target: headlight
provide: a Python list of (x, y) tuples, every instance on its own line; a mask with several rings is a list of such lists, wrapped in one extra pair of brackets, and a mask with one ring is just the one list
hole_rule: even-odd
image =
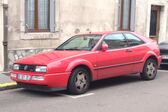
[(38, 72), (47, 72), (47, 67), (45, 66), (36, 66), (36, 67), (35, 71)]
[(14, 70), (19, 70), (19, 64), (14, 64), (13, 67)]

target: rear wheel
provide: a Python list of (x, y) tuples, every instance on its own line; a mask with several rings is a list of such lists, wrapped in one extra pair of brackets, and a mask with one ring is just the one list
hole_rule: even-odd
[(88, 89), (90, 84), (90, 79), (88, 70), (84, 68), (80, 67), (78, 68), (77, 68), (73, 70), (69, 80), (68, 87), (69, 92), (72, 94), (82, 94), (86, 92), (87, 92)]
[(151, 58), (147, 60), (144, 66), (143, 71), (141, 74), (141, 78), (144, 80), (151, 80), (155, 79), (157, 72), (158, 67), (157, 66), (157, 62), (153, 59)]

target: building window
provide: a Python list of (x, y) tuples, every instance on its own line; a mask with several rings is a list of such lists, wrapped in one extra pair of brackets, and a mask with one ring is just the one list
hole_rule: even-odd
[(51, 23), (53, 23), (54, 19), (55, 18), (51, 17), (51, 14), (55, 14), (53, 12), (55, 9), (56, 8), (51, 8), (51, 6), (53, 7), (53, 4), (52, 6), (51, 3), (53, 0), (26, 0), (25, 5), (26, 5), (25, 9), (26, 8), (25, 12), (26, 20), (26, 30), (29, 32), (46, 32), (51, 31)]
[(159, 35), (160, 25), (160, 19), (161, 7), (160, 6), (156, 6), (152, 5), (151, 7), (151, 11), (150, 24), (150, 32), (149, 33), (151, 38), (156, 39), (157, 40)]
[(135, 9), (136, 1), (134, 0), (120, 0), (120, 4), (119, 17), (119, 30), (134, 30), (135, 18)]

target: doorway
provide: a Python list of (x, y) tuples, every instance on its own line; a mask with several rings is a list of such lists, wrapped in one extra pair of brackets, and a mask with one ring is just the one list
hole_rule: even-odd
[(161, 6), (153, 5), (152, 4), (151, 9), (150, 24), (150, 35), (149, 33), (150, 37), (151, 38), (157, 41), (158, 41), (159, 37), (159, 32), (160, 34), (159, 30), (160, 32), (160, 20)]

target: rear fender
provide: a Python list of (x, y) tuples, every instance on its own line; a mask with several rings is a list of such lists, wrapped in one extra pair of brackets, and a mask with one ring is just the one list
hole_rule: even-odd
[(143, 65), (141, 68), (141, 73), (143, 70), (143, 66), (144, 68), (145, 63), (150, 57), (154, 56), (157, 60), (158, 65), (160, 65), (160, 56), (157, 56), (154, 52), (150, 51), (144, 56), (142, 65)]

